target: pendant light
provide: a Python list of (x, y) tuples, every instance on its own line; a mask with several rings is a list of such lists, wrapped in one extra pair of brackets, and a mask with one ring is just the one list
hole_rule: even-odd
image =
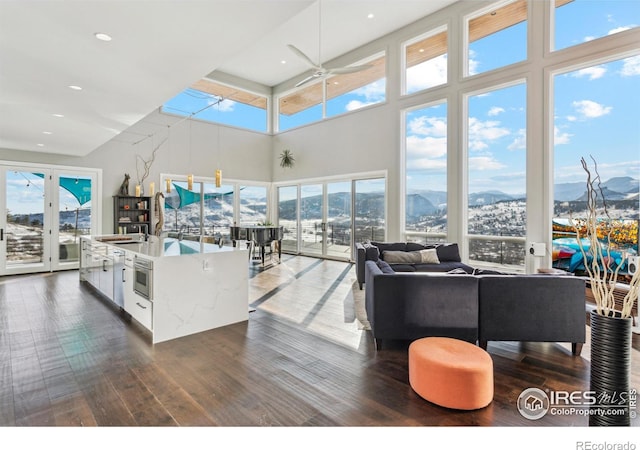
[[(220, 142), (221, 126), (219, 118), (220, 110), (220, 103), (224, 100), (221, 96), (217, 103), (218, 115), (218, 125), (217, 146), (218, 164), (220, 161)], [(220, 188), (222, 184), (222, 171), (219, 167), (215, 171), (215, 187)]]
[[(191, 166), (191, 136), (192, 130), (190, 116), (189, 118), (189, 166)], [(190, 192), (191, 191), (193, 190), (193, 174), (190, 173), (187, 177), (187, 188)]]

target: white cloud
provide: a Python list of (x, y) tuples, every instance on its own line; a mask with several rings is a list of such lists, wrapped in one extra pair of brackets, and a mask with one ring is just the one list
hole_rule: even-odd
[(508, 146), (508, 150), (519, 150), (526, 149), (526, 129), (521, 129), (519, 130), (518, 130), (515, 138), (513, 142)]
[(500, 126), (500, 121), (481, 121), (472, 117), (469, 120), (469, 149), (477, 151), (488, 147), (487, 141), (493, 141), (510, 134), (509, 130)]
[(576, 116), (570, 115), (566, 117), (569, 122), (574, 122), (578, 120), (578, 118)]
[[(219, 106), (214, 107), (214, 109), (219, 107), (220, 112), (229, 112), (234, 110), (234, 107), (236, 103), (235, 101), (227, 99), (225, 99), (221, 102), (220, 102)], [(212, 100), (211, 104), (212, 103), (213, 103), (218, 100)]]
[(378, 102), (365, 102), (357, 100), (350, 100), (345, 106), (345, 110), (348, 111), (352, 111), (369, 105), (377, 103)]
[(379, 102), (384, 100), (386, 91), (385, 92), (386, 80), (382, 79), (357, 89), (353, 91), (353, 94), (363, 96), (369, 104)]
[(434, 158), (443, 158), (447, 153), (447, 141), (445, 137), (428, 137), (408, 136), (406, 140), (406, 147), (407, 159), (414, 160), (425, 158), (433, 159)]
[(493, 107), (487, 112), (488, 116), (496, 116), (500, 114), (505, 112), (504, 108), (500, 107)]
[(617, 33), (628, 30), (629, 29), (633, 27), (631, 26), (621, 26), (613, 29), (608, 32), (608, 35), (616, 34)]
[(597, 79), (603, 77), (607, 70), (606, 67), (600, 66), (593, 66), (573, 72), (571, 76), (578, 78), (587, 77), (591, 80)]
[(429, 117), (421, 116), (410, 121), (409, 128), (410, 133), (426, 136), (438, 136), (442, 137), (447, 135), (447, 128), (446, 119), (444, 118)]
[(595, 118), (600, 117), (606, 115), (610, 113), (613, 107), (603, 105), (593, 101), (589, 100), (582, 100), (580, 101), (574, 101), (572, 104), (578, 113), (580, 115), (584, 118)]
[(621, 71), (621, 76), (636, 76), (640, 75), (640, 55), (636, 56), (630, 57), (623, 60), (623, 67)]
[(554, 145), (562, 145), (567, 144), (570, 142), (570, 138), (572, 135), (568, 133), (561, 133), (558, 127), (556, 127), (558, 126), (554, 127)]
[(490, 156), (479, 156), (475, 157), (469, 157), (469, 167), (473, 170), (481, 171), (486, 170), (494, 170), (503, 169), (507, 167), (498, 161), (494, 159)]
[(407, 70), (407, 75), (406, 85), (407, 92), (414, 92), (426, 89), (435, 86), (441, 85), (447, 83), (447, 59), (446, 55), (442, 55), (412, 67)]

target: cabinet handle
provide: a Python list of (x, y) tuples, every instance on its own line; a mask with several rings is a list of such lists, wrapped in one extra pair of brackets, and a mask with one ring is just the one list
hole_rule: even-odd
[(144, 306), (138, 302), (136, 302), (136, 305), (143, 309), (148, 309), (146, 308), (148, 307)]
[(0, 229), (0, 241), (3, 241), (4, 239), (4, 229)]
[(126, 273), (126, 271), (123, 267), (122, 272), (122, 282), (125, 283), (126, 281), (125, 277)]

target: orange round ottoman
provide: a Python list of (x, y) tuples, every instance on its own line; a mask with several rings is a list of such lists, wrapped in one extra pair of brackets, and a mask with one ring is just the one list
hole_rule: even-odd
[(412, 342), (409, 347), (409, 381), (412, 389), (424, 399), (441, 406), (454, 409), (467, 410), (481, 409), (491, 403), (494, 391), (493, 372), (493, 363), (489, 354), (481, 348), (468, 342), (456, 339), (443, 337), (427, 337)]

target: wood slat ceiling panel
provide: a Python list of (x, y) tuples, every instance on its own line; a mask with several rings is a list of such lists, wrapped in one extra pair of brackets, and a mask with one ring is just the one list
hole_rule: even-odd
[(326, 80), (327, 84), (327, 98), (331, 99), (352, 91), (386, 77), (385, 68), (385, 58), (382, 57), (368, 63), (372, 67), (363, 71), (349, 74), (337, 75)]
[(191, 85), (191, 88), (200, 91), (217, 96), (221, 96), (225, 99), (231, 100), (263, 109), (267, 109), (267, 101), (266, 97), (260, 96), (252, 93), (228, 86), (216, 83), (210, 80), (202, 79)]
[(519, 0), (475, 18), (469, 21), (469, 41), (473, 42), (506, 28), (526, 20), (527, 18), (527, 0)]
[[(336, 75), (327, 79), (327, 98), (331, 99), (367, 85), (380, 79), (385, 77), (385, 57), (383, 56), (365, 64), (373, 66), (363, 71), (350, 74)], [(322, 83), (318, 82), (308, 87), (280, 99), (280, 114), (289, 116), (295, 114), (315, 105), (322, 103)]]
[(412, 67), (426, 61), (437, 57), (447, 53), (447, 31), (442, 32), (419, 41), (406, 47), (406, 61), (407, 67)]
[(279, 104), (279, 113), (289, 116), (321, 103), (322, 101), (322, 83), (314, 83), (280, 99)]

